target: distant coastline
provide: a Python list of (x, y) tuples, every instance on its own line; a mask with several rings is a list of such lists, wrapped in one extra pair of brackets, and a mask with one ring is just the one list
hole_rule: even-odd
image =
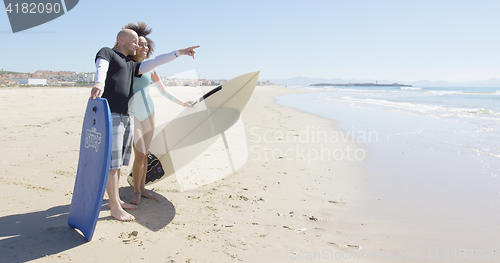
[(312, 84), (309, 86), (382, 86), (387, 87), (385, 86), (404, 87), (413, 87), (412, 85), (404, 84), (392, 83), (394, 84), (387, 84), (369, 83), (357, 83), (339, 84), (321, 83), (319, 84)]

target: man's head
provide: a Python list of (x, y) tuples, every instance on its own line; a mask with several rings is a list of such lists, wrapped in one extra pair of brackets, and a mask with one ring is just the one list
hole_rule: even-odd
[(127, 56), (134, 56), (138, 47), (138, 36), (136, 32), (130, 29), (123, 29), (117, 34), (117, 38), (116, 43), (114, 49), (123, 54)]
[[(148, 35), (152, 33), (152, 28), (146, 23), (142, 21), (138, 21), (137, 24), (131, 23), (127, 24), (122, 28), (134, 30), (138, 35), (139, 37), (139, 47), (137, 50), (138, 53), (142, 51), (141, 48), (141, 43), (143, 39), (142, 38), (146, 39), (147, 45), (147, 56), (144, 58), (149, 58), (154, 51), (155, 45), (154, 41), (149, 38), (148, 39)], [(139, 54), (135, 55), (139, 57)]]

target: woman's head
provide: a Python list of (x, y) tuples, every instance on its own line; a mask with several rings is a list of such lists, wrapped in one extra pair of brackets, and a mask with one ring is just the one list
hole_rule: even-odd
[(155, 46), (154, 42), (149, 38), (147, 36), (152, 32), (152, 28), (148, 26), (145, 22), (140, 21), (136, 24), (132, 23), (127, 24), (124, 28), (126, 29), (130, 29), (136, 32), (139, 37), (139, 48), (137, 49), (137, 53), (133, 58), (133, 59), (138, 60), (143, 60), (149, 58), (152, 53), (153, 53)]
[(150, 53), (149, 52), (149, 48), (148, 43), (145, 37), (141, 36), (138, 39), (138, 47), (136, 51), (136, 55), (132, 56), (132, 59), (139, 61), (141, 61), (141, 62), (146, 59), (149, 58)]

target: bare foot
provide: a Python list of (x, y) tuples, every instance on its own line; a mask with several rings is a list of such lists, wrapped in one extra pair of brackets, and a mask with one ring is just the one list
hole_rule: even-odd
[(152, 199), (156, 200), (157, 198), (154, 194), (150, 193), (146, 190), (145, 189), (141, 191), (142, 196), (148, 198), (148, 199)]
[(123, 210), (121, 207), (117, 207), (116, 209), (110, 209), (111, 215), (116, 219), (122, 221), (131, 221), (135, 220), (135, 217), (132, 215)]
[(131, 205), (132, 204), (138, 205), (140, 203), (141, 199), (141, 193), (135, 193), (133, 197), (130, 201)]
[(124, 201), (120, 201), (121, 207), (124, 209), (135, 210), (137, 207), (135, 205), (123, 202)]
[[(126, 203), (120, 200), (120, 204), (121, 208), (126, 209), (132, 210), (136, 209), (136, 206), (132, 204)], [(108, 203), (108, 208), (112, 209), (112, 208)]]

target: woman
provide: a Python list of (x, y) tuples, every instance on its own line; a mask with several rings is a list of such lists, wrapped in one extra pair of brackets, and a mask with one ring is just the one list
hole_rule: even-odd
[[(153, 137), (155, 125), (154, 106), (153, 102), (149, 94), (149, 87), (153, 74), (159, 76), (156, 68), (151, 71), (142, 75), (140, 78), (134, 78), (134, 83), (133, 87), (134, 91), (134, 143), (133, 147), (135, 155), (135, 159), (132, 170), (134, 185), (134, 196), (129, 202), (133, 204), (139, 204), (142, 196), (152, 199), (156, 198), (154, 195), (146, 191), (145, 186), (146, 174), (148, 166), (148, 160), (147, 156), (149, 147)], [(153, 30), (143, 22), (138, 22), (138, 24), (129, 23), (125, 28), (134, 30), (139, 35), (138, 48), (136, 54), (132, 59), (141, 62), (149, 58), (154, 50), (154, 42), (147, 37)], [(194, 46), (189, 48), (174, 51), (164, 55), (163, 60), (168, 62), (182, 55), (189, 55), (194, 58), (194, 49), (200, 46)], [(163, 90), (163, 83), (157, 82), (160, 93), (167, 97), (168, 94)], [(191, 102), (182, 102), (179, 104), (186, 107), (190, 106)]]

